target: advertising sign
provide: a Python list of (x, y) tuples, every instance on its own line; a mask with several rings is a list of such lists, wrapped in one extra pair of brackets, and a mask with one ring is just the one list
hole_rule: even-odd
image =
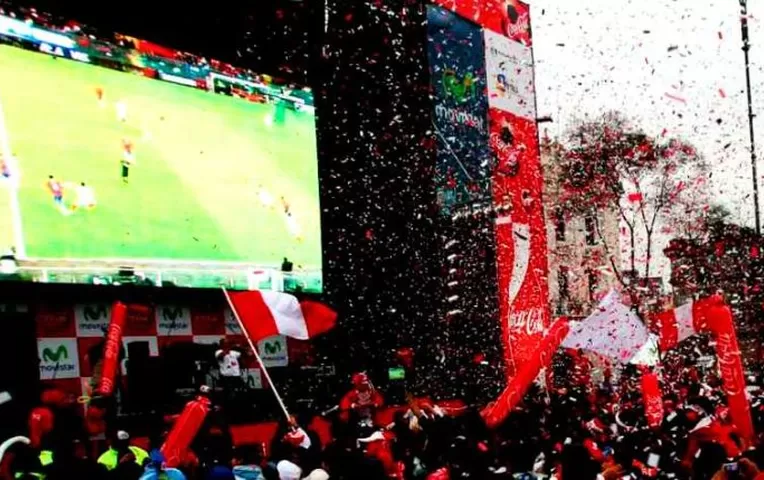
[(531, 47), (532, 40), (530, 21), (530, 6), (519, 0), (433, 0), (446, 9), (454, 12), (472, 21), (486, 29), (502, 35), (514, 41)]
[(510, 40), (506, 37), (486, 29), (485, 34), (486, 64), (489, 106), (515, 115), (527, 119), (536, 119), (533, 57), (531, 48)]
[(111, 307), (107, 304), (80, 304), (75, 306), (75, 311), (76, 331), (78, 337), (101, 337), (105, 335), (109, 324)]
[(486, 94), (483, 34), (479, 27), (440, 7), (429, 5), (428, 10), (428, 54), (432, 92), (434, 103), (433, 125), (437, 143), (436, 183), (441, 211), (447, 215), (456, 206), (490, 199), (490, 152), (488, 146), (487, 114), (488, 104)]
[(77, 342), (75, 338), (46, 338), (42, 339), (38, 339), (38, 354), (40, 362), (39, 366), (40, 376), (40, 380), (65, 379), (76, 378), (80, 376), (79, 359), (77, 347)]
[(258, 351), (266, 367), (284, 367), (288, 365), (288, 354), (287, 341), (286, 337), (279, 335), (260, 340), (257, 345)]
[(192, 335), (191, 314), (190, 309), (172, 305), (164, 305), (158, 307), (156, 310), (157, 331), (159, 336), (188, 336)]
[(497, 217), (495, 231), (500, 310), (506, 350), (509, 357), (508, 372), (512, 376), (513, 369), (525, 363), (536, 349), (550, 323), (550, 313), (548, 305), (548, 270), (546, 230), (542, 202), (543, 179), (539, 153), (536, 120), (524, 119), (497, 109), (490, 109), (491, 146), (496, 158), (496, 168), (493, 180), (494, 203), (507, 213)]
[(76, 337), (76, 329), (71, 306), (41, 305), (36, 308), (35, 315), (36, 332), (38, 337)]

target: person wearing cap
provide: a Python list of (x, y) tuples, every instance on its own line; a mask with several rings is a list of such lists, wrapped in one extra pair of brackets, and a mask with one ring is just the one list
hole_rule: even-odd
[(131, 460), (140, 466), (144, 466), (149, 459), (148, 453), (140, 447), (134, 446), (129, 444), (130, 435), (124, 430), (118, 430), (112, 440), (110, 448), (99, 457), (97, 462), (105, 467), (109, 471), (114, 470), (121, 463)]
[(302, 470), (299, 466), (292, 462), (288, 460), (283, 460), (279, 462), (276, 467), (279, 475), (279, 480), (300, 480), (302, 477)]
[(384, 400), (381, 394), (375, 389), (366, 373), (360, 372), (352, 376), (353, 389), (346, 393), (340, 403), (340, 409), (346, 416), (348, 412), (354, 412), (361, 419), (371, 420), (376, 410), (384, 405)]
[(156, 449), (153, 449), (150, 454), (148, 463), (145, 471), (139, 480), (186, 480), (185, 475), (178, 469), (166, 467), (164, 457), (160, 451)]

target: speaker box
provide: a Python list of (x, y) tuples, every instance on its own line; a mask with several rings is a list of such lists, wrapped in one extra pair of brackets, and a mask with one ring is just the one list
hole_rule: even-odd
[(153, 410), (155, 397), (153, 387), (156, 383), (157, 375), (161, 375), (161, 366), (157, 365), (156, 359), (150, 357), (150, 349), (147, 341), (138, 341), (127, 344), (127, 390), (126, 395), (127, 399), (126, 406), (128, 411), (132, 413), (144, 413)]

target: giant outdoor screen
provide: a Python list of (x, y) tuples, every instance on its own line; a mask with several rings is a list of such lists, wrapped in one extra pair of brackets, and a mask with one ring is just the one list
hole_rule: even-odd
[(321, 290), (320, 217), (314, 107), (310, 89), (275, 82), (270, 78), (197, 56), (176, 52), (142, 40), (116, 35), (104, 40), (81, 34), (77, 28), (58, 29), (0, 15), (0, 248), (17, 262), (16, 276), (37, 281), (116, 283), (136, 281), (199, 287), (227, 286), (243, 287), (283, 281), (282, 263), (286, 257), (294, 268), (286, 280), (309, 290)]

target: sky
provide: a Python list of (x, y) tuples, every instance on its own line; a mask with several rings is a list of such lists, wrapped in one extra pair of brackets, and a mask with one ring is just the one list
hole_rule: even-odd
[[(565, 0), (531, 0), (538, 110), (540, 116), (551, 115), (555, 123), (542, 125), (552, 137), (562, 134), (573, 119), (596, 115), (605, 110), (620, 110), (649, 134), (660, 135), (665, 129), (668, 136), (677, 136), (695, 145), (711, 166), (711, 197), (730, 209), (736, 222), (750, 226), (754, 223), (745, 76), (740, 25), (740, 8), (738, 0), (587, 0), (576, 2)], [(762, 112), (764, 105), (764, 2), (753, 0), (749, 2), (750, 52), (754, 113)], [(755, 121), (757, 155), (764, 157), (764, 114)], [(764, 163), (759, 162), (759, 186), (764, 186)], [(659, 273), (666, 277), (668, 265), (664, 258)], [(684, 100), (670, 99), (667, 94)]]

